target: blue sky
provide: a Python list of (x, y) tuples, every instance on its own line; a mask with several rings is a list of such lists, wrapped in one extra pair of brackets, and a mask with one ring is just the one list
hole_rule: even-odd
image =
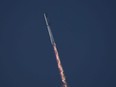
[(2, 0), (0, 3), (0, 22), (1, 20), (0, 27), (0, 87), (61, 87), (61, 81), (54, 54), (47, 30), (44, 18), (43, 16), (44, 12), (47, 14), (48, 20), (51, 27), (54, 38), (56, 43), (67, 80), (69, 87), (116, 87), (116, 58), (115, 51), (116, 45), (115, 47), (116, 42), (115, 40), (116, 36), (115, 31), (116, 33), (116, 11), (115, 0), (65, 0), (67, 1), (60, 0), (54, 1), (56, 0)]

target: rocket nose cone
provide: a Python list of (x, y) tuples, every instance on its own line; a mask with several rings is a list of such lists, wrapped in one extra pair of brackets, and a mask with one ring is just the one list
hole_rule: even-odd
[(46, 19), (46, 14), (44, 12), (44, 16)]
[(45, 12), (44, 15), (45, 17)]

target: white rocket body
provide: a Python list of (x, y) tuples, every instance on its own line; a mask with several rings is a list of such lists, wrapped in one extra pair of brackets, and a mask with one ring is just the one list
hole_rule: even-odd
[(55, 43), (51, 30), (47, 20), (47, 18), (44, 12), (44, 16), (47, 27), (49, 33), (51, 44), (54, 45)]

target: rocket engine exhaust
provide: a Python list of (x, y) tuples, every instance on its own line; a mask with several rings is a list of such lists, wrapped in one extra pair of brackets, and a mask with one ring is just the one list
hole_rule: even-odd
[(56, 59), (58, 66), (58, 67), (60, 74), (63, 85), (63, 87), (69, 87), (67, 85), (66, 78), (64, 74), (64, 71), (62, 66), (61, 63), (59, 56), (58, 51), (56, 47), (56, 45), (53, 46), (56, 58)]
[(56, 58), (57, 63), (60, 74), (63, 86), (64, 87), (68, 87), (66, 80), (66, 78), (64, 74), (64, 72), (60, 59), (56, 45), (56, 44), (53, 37), (50, 27), (48, 23), (47, 18), (44, 12), (44, 16), (47, 27), (50, 38), (51, 43), (53, 47)]

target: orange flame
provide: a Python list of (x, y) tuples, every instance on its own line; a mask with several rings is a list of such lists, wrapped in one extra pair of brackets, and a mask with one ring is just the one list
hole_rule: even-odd
[(56, 45), (55, 42), (53, 46), (55, 54), (58, 67), (60, 74), (63, 85), (63, 87), (68, 87), (67, 84), (66, 80), (63, 69), (60, 59), (57, 48), (56, 49)]

